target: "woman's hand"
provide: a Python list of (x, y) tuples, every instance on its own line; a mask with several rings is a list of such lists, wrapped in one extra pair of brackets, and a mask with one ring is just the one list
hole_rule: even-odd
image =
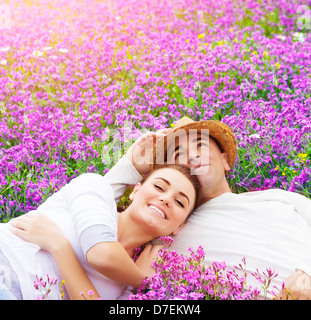
[(67, 240), (61, 232), (55, 223), (46, 216), (35, 211), (31, 211), (17, 218), (12, 219), (9, 223), (13, 228), (10, 228), (11, 232), (27, 241), (38, 245), (41, 249), (49, 251), (51, 254), (53, 250), (56, 250), (65, 243)]
[(166, 246), (158, 244), (156, 245), (147, 245), (141, 253), (135, 263), (146, 275), (147, 277), (151, 277), (155, 272), (155, 271), (152, 267), (152, 262), (156, 260), (159, 251), (165, 247)]
[(150, 166), (153, 161), (153, 147), (159, 138), (163, 137), (174, 129), (169, 128), (167, 129), (163, 129), (156, 132), (149, 132), (145, 134), (136, 141), (129, 149), (126, 154), (126, 157), (131, 161), (133, 165), (136, 169), (141, 175), (148, 173), (150, 170)]

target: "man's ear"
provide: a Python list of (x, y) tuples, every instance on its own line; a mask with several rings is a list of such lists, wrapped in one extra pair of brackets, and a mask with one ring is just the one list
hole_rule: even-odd
[(226, 172), (230, 171), (230, 167), (228, 163), (228, 158), (226, 153), (222, 153), (223, 161), (224, 168)]
[(132, 192), (129, 196), (129, 198), (132, 202), (134, 199), (135, 195), (140, 188), (141, 187), (141, 183), (139, 181), (134, 187), (133, 191)]

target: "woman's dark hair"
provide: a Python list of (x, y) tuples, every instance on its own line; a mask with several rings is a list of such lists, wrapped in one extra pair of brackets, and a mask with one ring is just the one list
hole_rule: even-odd
[(142, 179), (140, 183), (143, 184), (148, 178), (148, 177), (156, 171), (162, 169), (168, 168), (176, 170), (180, 172), (190, 181), (194, 188), (195, 192), (195, 203), (193, 208), (189, 214), (189, 215), (198, 207), (200, 198), (200, 192), (201, 188), (200, 183), (196, 175), (191, 174), (191, 168), (182, 165), (176, 164), (158, 164), (160, 165), (156, 165), (152, 171)]

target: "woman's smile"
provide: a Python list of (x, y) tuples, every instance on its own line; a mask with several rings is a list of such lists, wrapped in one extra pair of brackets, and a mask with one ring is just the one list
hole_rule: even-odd
[(152, 204), (148, 204), (148, 207), (154, 211), (160, 216), (164, 219), (167, 219), (167, 214), (165, 210), (156, 205)]

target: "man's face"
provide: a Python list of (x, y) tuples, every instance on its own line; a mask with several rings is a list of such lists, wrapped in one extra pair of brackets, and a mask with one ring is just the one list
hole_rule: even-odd
[(215, 187), (225, 179), (225, 171), (230, 170), (227, 160), (226, 154), (221, 152), (215, 141), (207, 135), (203, 134), (190, 132), (191, 133), (176, 137), (175, 144), (170, 145), (167, 152), (167, 163), (179, 163), (192, 168), (192, 173), (197, 175), (203, 189), (211, 188)]

